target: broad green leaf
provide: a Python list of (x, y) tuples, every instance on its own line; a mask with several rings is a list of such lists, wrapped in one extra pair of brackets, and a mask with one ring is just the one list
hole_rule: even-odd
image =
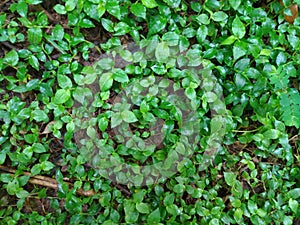
[(221, 11), (217, 11), (219, 12), (215, 12), (212, 16), (212, 19), (217, 22), (223, 21), (227, 19), (228, 17), (229, 16), (225, 13)]
[(235, 36), (240, 39), (241, 39), (245, 36), (246, 32), (246, 30), (244, 24), (243, 24), (238, 16), (237, 15), (233, 21), (232, 26), (232, 31)]
[(12, 66), (16, 66), (18, 63), (19, 59), (18, 52), (17, 54), (16, 50), (12, 49), (14, 50), (9, 51), (5, 56), (4, 61), (5, 62), (9, 65)]
[(121, 124), (122, 122), (122, 118), (121, 113), (113, 113), (111, 117), (111, 128), (113, 128)]
[(148, 36), (150, 36), (154, 34), (158, 33), (164, 29), (166, 27), (167, 21), (166, 17), (164, 17), (160, 15), (156, 15), (151, 17), (149, 22), (148, 23), (148, 27), (149, 31), (148, 32)]
[(53, 97), (53, 101), (54, 103), (60, 105), (58, 104), (62, 104), (68, 101), (70, 98), (71, 97), (70, 90), (60, 89), (55, 93), (54, 99)]
[(38, 153), (43, 153), (47, 152), (46, 148), (40, 143), (34, 143), (32, 146), (32, 148), (33, 152)]
[(28, 60), (29, 63), (34, 69), (39, 70), (39, 63), (38, 59), (35, 55), (31, 55)]
[(150, 224), (155, 224), (160, 222), (161, 217), (160, 212), (158, 207), (157, 209), (156, 209), (148, 215), (147, 219), (147, 223)]
[(113, 72), (113, 79), (119, 82), (123, 83), (127, 83), (129, 80), (128, 76), (124, 70), (117, 68), (118, 69), (114, 69)]
[(178, 8), (181, 2), (181, 0), (164, 0), (164, 2), (168, 4), (170, 7), (174, 8)]
[(131, 13), (132, 12), (135, 16), (140, 17), (145, 19), (146, 17), (146, 7), (143, 5), (139, 3), (137, 3), (130, 6)]
[(138, 212), (145, 214), (149, 214), (150, 210), (150, 208), (148, 204), (146, 203), (142, 203), (142, 202), (140, 203), (136, 203), (136, 208)]
[(162, 40), (168, 43), (169, 46), (178, 46), (179, 40), (179, 35), (177, 33), (173, 32), (169, 32), (165, 33), (162, 37)]
[(108, 0), (106, 4), (105, 8), (106, 6), (106, 11), (117, 18), (118, 19), (120, 19), (121, 18), (120, 5), (118, 1), (116, 0), (109, 0), (109, 2)]
[(65, 8), (65, 6), (58, 4), (56, 5), (55, 5), (53, 9), (59, 14), (66, 14), (67, 12)]
[(5, 162), (6, 158), (6, 153), (5, 152), (1, 152), (0, 155), (0, 165), (1, 165)]
[(233, 186), (235, 184), (236, 180), (236, 175), (232, 172), (224, 172), (224, 175), (225, 181), (229, 186)]
[(42, 110), (38, 109), (36, 109), (32, 112), (32, 116), (35, 121), (40, 122), (48, 122), (49, 119), (47, 114)]
[(235, 10), (237, 10), (239, 7), (242, 1), (243, 0), (229, 0), (229, 3), (231, 7)]
[(287, 197), (289, 198), (296, 199), (300, 198), (300, 188), (295, 188), (291, 190), (287, 193)]
[(99, 83), (101, 90), (101, 91), (105, 91), (109, 90), (112, 86), (113, 82), (113, 74), (108, 72), (107, 73), (103, 73), (100, 77)]
[(289, 200), (289, 206), (294, 213), (297, 213), (298, 208), (299, 204), (298, 201), (295, 200), (291, 198)]
[(105, 30), (107, 30), (109, 32), (114, 32), (114, 26), (112, 21), (108, 19), (104, 18), (102, 18), (101, 21), (101, 23)]
[(138, 121), (138, 120), (135, 115), (132, 111), (127, 110), (122, 112), (121, 113), (122, 120), (128, 123), (132, 123)]
[(65, 8), (67, 12), (68, 11), (69, 13), (69, 11), (73, 11), (75, 8), (77, 4), (77, 1), (75, 0), (67, 0), (65, 4)]
[(159, 5), (157, 3), (155, 0), (142, 0), (142, 4), (148, 8), (153, 8)]
[(220, 44), (223, 45), (229, 45), (233, 44), (236, 40), (237, 39), (236, 36), (232, 35), (228, 37)]
[(167, 61), (169, 56), (170, 56), (170, 51), (168, 46), (166, 42), (159, 42), (157, 46), (155, 52), (155, 56), (158, 62), (163, 63)]
[(57, 77), (58, 82), (59, 86), (63, 89), (70, 88), (72, 88), (72, 83), (71, 79), (67, 76), (62, 74), (58, 74)]
[(199, 43), (203, 43), (206, 38), (208, 34), (208, 30), (206, 26), (205, 25), (201, 25), (198, 29), (196, 33), (196, 37)]

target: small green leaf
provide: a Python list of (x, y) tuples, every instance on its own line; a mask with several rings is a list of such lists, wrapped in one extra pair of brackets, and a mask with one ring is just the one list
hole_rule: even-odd
[(5, 152), (1, 152), (0, 155), (0, 165), (2, 165), (5, 161), (6, 157), (6, 153)]
[(221, 11), (217, 11), (219, 12), (215, 12), (212, 16), (212, 19), (217, 22), (223, 21), (227, 19), (228, 17), (229, 16), (225, 13)]
[(71, 96), (70, 91), (71, 90), (59, 89), (55, 94), (53, 101), (56, 104), (62, 104), (69, 100)]
[(9, 65), (12, 66), (16, 66), (18, 63), (19, 59), (18, 52), (17, 54), (16, 50), (12, 49), (14, 50), (9, 51), (5, 56), (4, 61), (5, 62)]
[(236, 175), (234, 173), (230, 172), (224, 172), (224, 175), (225, 181), (229, 186), (233, 186), (236, 180)]
[(105, 91), (109, 90), (112, 86), (113, 82), (113, 74), (108, 72), (109, 73), (103, 73), (100, 78), (99, 83), (101, 90), (101, 91)]
[(101, 23), (103, 27), (103, 28), (109, 32), (114, 32), (114, 26), (112, 21), (108, 19), (104, 18), (101, 19)]
[(108, 2), (107, 0), (105, 7), (106, 7), (106, 11), (110, 14), (114, 16), (118, 19), (120, 19), (121, 18), (120, 5), (118, 1), (119, 0), (109, 0)]
[(298, 201), (295, 200), (291, 198), (289, 200), (289, 206), (294, 213), (297, 213), (298, 208), (299, 204)]
[(59, 14), (66, 14), (67, 12), (65, 8), (65, 6), (58, 4), (56, 5), (55, 5), (53, 9)]
[(40, 143), (34, 143), (32, 146), (32, 151), (36, 153), (43, 153), (47, 152), (46, 148)]
[(287, 197), (289, 198), (296, 199), (300, 198), (300, 188), (295, 188), (291, 190), (287, 193)]
[(31, 55), (28, 60), (29, 64), (36, 70), (38, 71), (39, 69), (39, 63), (38, 59), (35, 55)]
[(69, 13), (69, 11), (73, 11), (75, 8), (77, 4), (77, 1), (73, 0), (67, 0), (65, 4), (65, 8), (67, 12), (68, 11)]
[(117, 68), (118, 69), (114, 69), (113, 72), (113, 79), (121, 83), (127, 83), (129, 80), (128, 76), (124, 70)]
[(220, 44), (223, 45), (229, 45), (233, 44), (236, 40), (237, 39), (236, 36), (232, 35), (228, 37)]
[(67, 76), (62, 74), (58, 74), (57, 77), (58, 83), (60, 87), (64, 89), (68, 88), (72, 88), (72, 83), (71, 79)]
[(157, 16), (152, 16), (150, 19), (149, 23), (148, 24), (149, 31), (148, 32), (148, 36), (150, 36), (154, 34), (158, 33), (164, 29), (166, 27), (167, 21), (166, 17), (164, 17), (160, 15), (155, 15)]
[(113, 128), (121, 124), (122, 122), (122, 118), (121, 113), (113, 113), (111, 117), (111, 128)]
[(158, 207), (157, 209), (156, 209), (152, 212), (151, 212), (147, 218), (147, 222), (148, 224), (152, 224), (159, 223), (161, 218), (160, 212)]
[(160, 42), (162, 43), (158, 43), (158, 44), (155, 51), (155, 56), (158, 62), (163, 63), (167, 61), (169, 56), (170, 56), (170, 51), (168, 46), (166, 42)]
[(138, 121), (138, 120), (135, 115), (132, 111), (126, 110), (125, 112), (124, 110), (121, 114), (122, 120), (128, 123), (132, 123)]
[(158, 6), (158, 5), (155, 0), (142, 0), (142, 4), (148, 8), (153, 8), (157, 6)]
[(33, 119), (37, 121), (38, 122), (48, 122), (49, 119), (47, 114), (42, 110), (39, 109), (35, 109), (32, 113), (32, 115)]
[(242, 1), (243, 0), (229, 0), (229, 3), (231, 7), (235, 10), (237, 10), (239, 7)]
[(135, 16), (140, 17), (145, 19), (146, 17), (146, 7), (143, 5), (139, 3), (137, 3), (130, 6), (131, 13), (132, 12)]
[(244, 24), (243, 24), (238, 16), (237, 15), (233, 21), (232, 26), (232, 31), (235, 36), (240, 39), (241, 39), (245, 36), (246, 32), (246, 30)]
[(144, 203), (140, 202), (142, 203), (136, 203), (136, 208), (138, 212), (145, 214), (149, 214), (150, 210), (150, 208), (148, 204)]

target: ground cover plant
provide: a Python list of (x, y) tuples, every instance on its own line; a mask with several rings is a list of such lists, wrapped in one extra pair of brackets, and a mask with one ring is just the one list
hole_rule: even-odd
[(300, 224), (300, 172), (299, 143), (300, 109), (299, 79), (300, 63), (300, 20), (298, 16), (299, 0), (269, 0), (265, 1), (247, 0), (203, 0), (195, 1), (173, 0), (50, 0), (15, 0), (0, 2), (0, 224), (207, 224), (211, 225), (224, 224)]

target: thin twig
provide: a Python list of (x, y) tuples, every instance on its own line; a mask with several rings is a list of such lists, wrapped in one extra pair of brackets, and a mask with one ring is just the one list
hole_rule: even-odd
[[(30, 178), (28, 181), (29, 183), (46, 187), (54, 189), (58, 189), (58, 185), (59, 183), (55, 179), (44, 176), (37, 175), (31, 177), (31, 173), (27, 172), (23, 172), (24, 175), (30, 176)], [(81, 188), (76, 191), (76, 192), (78, 195), (87, 196), (92, 196), (96, 194), (97, 193), (93, 190), (90, 190), (86, 191)], [(16, 170), (9, 168), (5, 166), (0, 165), (0, 170), (9, 173), (13, 177), (16, 171)], [(70, 187), (74, 186), (73, 184), (69, 182), (64, 182)]]

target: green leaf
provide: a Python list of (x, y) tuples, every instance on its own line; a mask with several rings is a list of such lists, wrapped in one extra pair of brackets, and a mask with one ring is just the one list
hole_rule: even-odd
[(0, 155), (0, 165), (1, 165), (5, 162), (6, 158), (6, 153), (5, 152), (1, 152)]
[(294, 213), (297, 213), (298, 208), (299, 204), (298, 201), (295, 200), (291, 198), (289, 200), (289, 206)]
[(151, 212), (147, 218), (147, 222), (148, 224), (152, 224), (159, 223), (161, 218), (160, 212), (158, 207), (157, 209), (156, 209), (152, 212)]
[(112, 86), (113, 82), (113, 74), (108, 72), (107, 73), (103, 73), (100, 78), (99, 83), (101, 90), (101, 91), (105, 91), (109, 90)]
[(38, 122), (48, 122), (49, 120), (48, 116), (44, 111), (39, 109), (35, 109), (32, 113), (32, 115), (33, 119), (37, 121)]
[(242, 219), (243, 214), (243, 210), (239, 208), (237, 208), (234, 213), (234, 217), (237, 222), (241, 221)]
[(124, 70), (117, 68), (118, 69), (114, 69), (113, 72), (113, 79), (121, 83), (127, 83), (129, 80), (128, 76)]
[(101, 23), (105, 30), (107, 30), (109, 32), (114, 32), (114, 26), (112, 21), (108, 19), (104, 18), (101, 18)]
[(46, 148), (40, 143), (34, 143), (32, 146), (32, 148), (33, 152), (38, 153), (43, 153), (47, 152)]
[(45, 171), (49, 171), (55, 167), (56, 166), (52, 163), (48, 161), (45, 161), (41, 163), (41, 169)]
[(163, 1), (169, 5), (167, 6), (170, 6), (172, 8), (178, 8), (181, 2), (181, 0), (165, 0)]
[(76, 8), (77, 2), (78, 1), (72, 0), (67, 0), (65, 4), (65, 7), (66, 11), (69, 11), (67, 12), (72, 11)]
[(142, 203), (136, 203), (136, 208), (138, 212), (145, 214), (149, 214), (150, 210), (150, 208), (148, 204), (144, 203), (140, 202)]
[(233, 47), (233, 51), (234, 61), (235, 61), (241, 57), (245, 55), (246, 55), (247, 51), (248, 50), (244, 49), (242, 45), (238, 42), (236, 42)]
[(5, 56), (4, 61), (5, 62), (9, 65), (12, 66), (16, 66), (18, 63), (19, 59), (18, 52), (17, 54), (16, 50), (12, 49), (14, 50), (9, 51)]
[(271, 129), (269, 130), (268, 130), (265, 132), (263, 134), (266, 139), (278, 139), (281, 133), (281, 132), (275, 129)]
[(53, 9), (59, 14), (66, 14), (67, 12), (65, 8), (65, 6), (58, 4), (56, 5), (55, 5)]
[(235, 10), (237, 10), (239, 7), (242, 1), (243, 0), (229, 0), (229, 3), (231, 7)]
[(219, 12), (216, 12), (212, 15), (212, 19), (217, 22), (220, 22), (226, 20), (228, 17), (229, 16), (225, 13), (221, 11), (217, 11)]
[(289, 198), (296, 199), (300, 198), (300, 188), (295, 188), (291, 190), (287, 193), (287, 197)]
[(137, 210), (136, 211), (136, 207), (135, 203), (134, 203), (130, 200), (125, 200), (124, 203), (125, 219), (126, 223), (134, 223), (138, 220), (139, 214)]
[(130, 6), (131, 13), (132, 12), (135, 16), (140, 17), (145, 19), (146, 17), (146, 7), (143, 5), (139, 3), (137, 3)]
[(232, 35), (228, 37), (220, 44), (223, 45), (229, 45), (233, 44), (236, 40), (237, 39), (236, 36)]
[(118, 0), (109, 0), (108, 2), (107, 0), (105, 7), (106, 7), (106, 11), (110, 14), (114, 16), (118, 19), (122, 18), (121, 17), (120, 6)]
[(63, 39), (64, 35), (64, 29), (61, 25), (57, 24), (56, 24), (52, 31), (52, 38), (53, 36), (54, 40), (61, 41)]
[(153, 8), (157, 6), (158, 6), (158, 5), (155, 0), (142, 0), (142, 4), (148, 8)]
[(196, 33), (196, 37), (199, 43), (203, 43), (206, 38), (208, 34), (208, 29), (205, 25), (201, 25), (198, 29)]
[(71, 97), (70, 90), (60, 89), (55, 93), (55, 95), (53, 101), (56, 104), (62, 104), (68, 101), (70, 98)]
[(165, 33), (162, 37), (162, 40), (166, 42), (168, 42), (166, 43), (170, 46), (178, 46), (179, 40), (179, 35), (177, 33), (173, 32), (169, 32)]
[(29, 64), (36, 70), (38, 71), (39, 69), (39, 62), (36, 56), (35, 55), (31, 55), (28, 60)]
[(132, 111), (126, 110), (125, 112), (124, 110), (121, 114), (122, 120), (128, 123), (132, 123), (138, 121), (138, 120), (135, 115)]
[(67, 76), (66, 75), (58, 74), (57, 77), (59, 86), (63, 89), (70, 88), (72, 88), (72, 83), (71, 79)]
[(244, 24), (243, 24), (238, 16), (237, 15), (233, 21), (232, 26), (232, 31), (235, 36), (240, 39), (241, 39), (245, 36), (246, 32), (246, 30)]
[(121, 113), (113, 113), (111, 117), (111, 128), (113, 128), (121, 124), (122, 122), (122, 118)]
[(98, 126), (101, 132), (102, 131), (103, 132), (107, 129), (108, 125), (108, 120), (106, 118), (102, 117), (103, 118), (100, 118), (98, 122)]
[(150, 19), (149, 24), (148, 22), (148, 27), (149, 31), (148, 32), (148, 36), (150, 36), (154, 34), (158, 33), (163, 30), (166, 26), (167, 22), (167, 18), (160, 15), (155, 15), (157, 16), (152, 16)]
[(235, 184), (236, 180), (236, 175), (232, 172), (224, 172), (224, 175), (225, 181), (229, 186), (233, 186)]
[(158, 62), (163, 63), (167, 61), (169, 56), (170, 56), (170, 51), (168, 46), (166, 42), (159, 42), (157, 46), (155, 52), (155, 56)]

